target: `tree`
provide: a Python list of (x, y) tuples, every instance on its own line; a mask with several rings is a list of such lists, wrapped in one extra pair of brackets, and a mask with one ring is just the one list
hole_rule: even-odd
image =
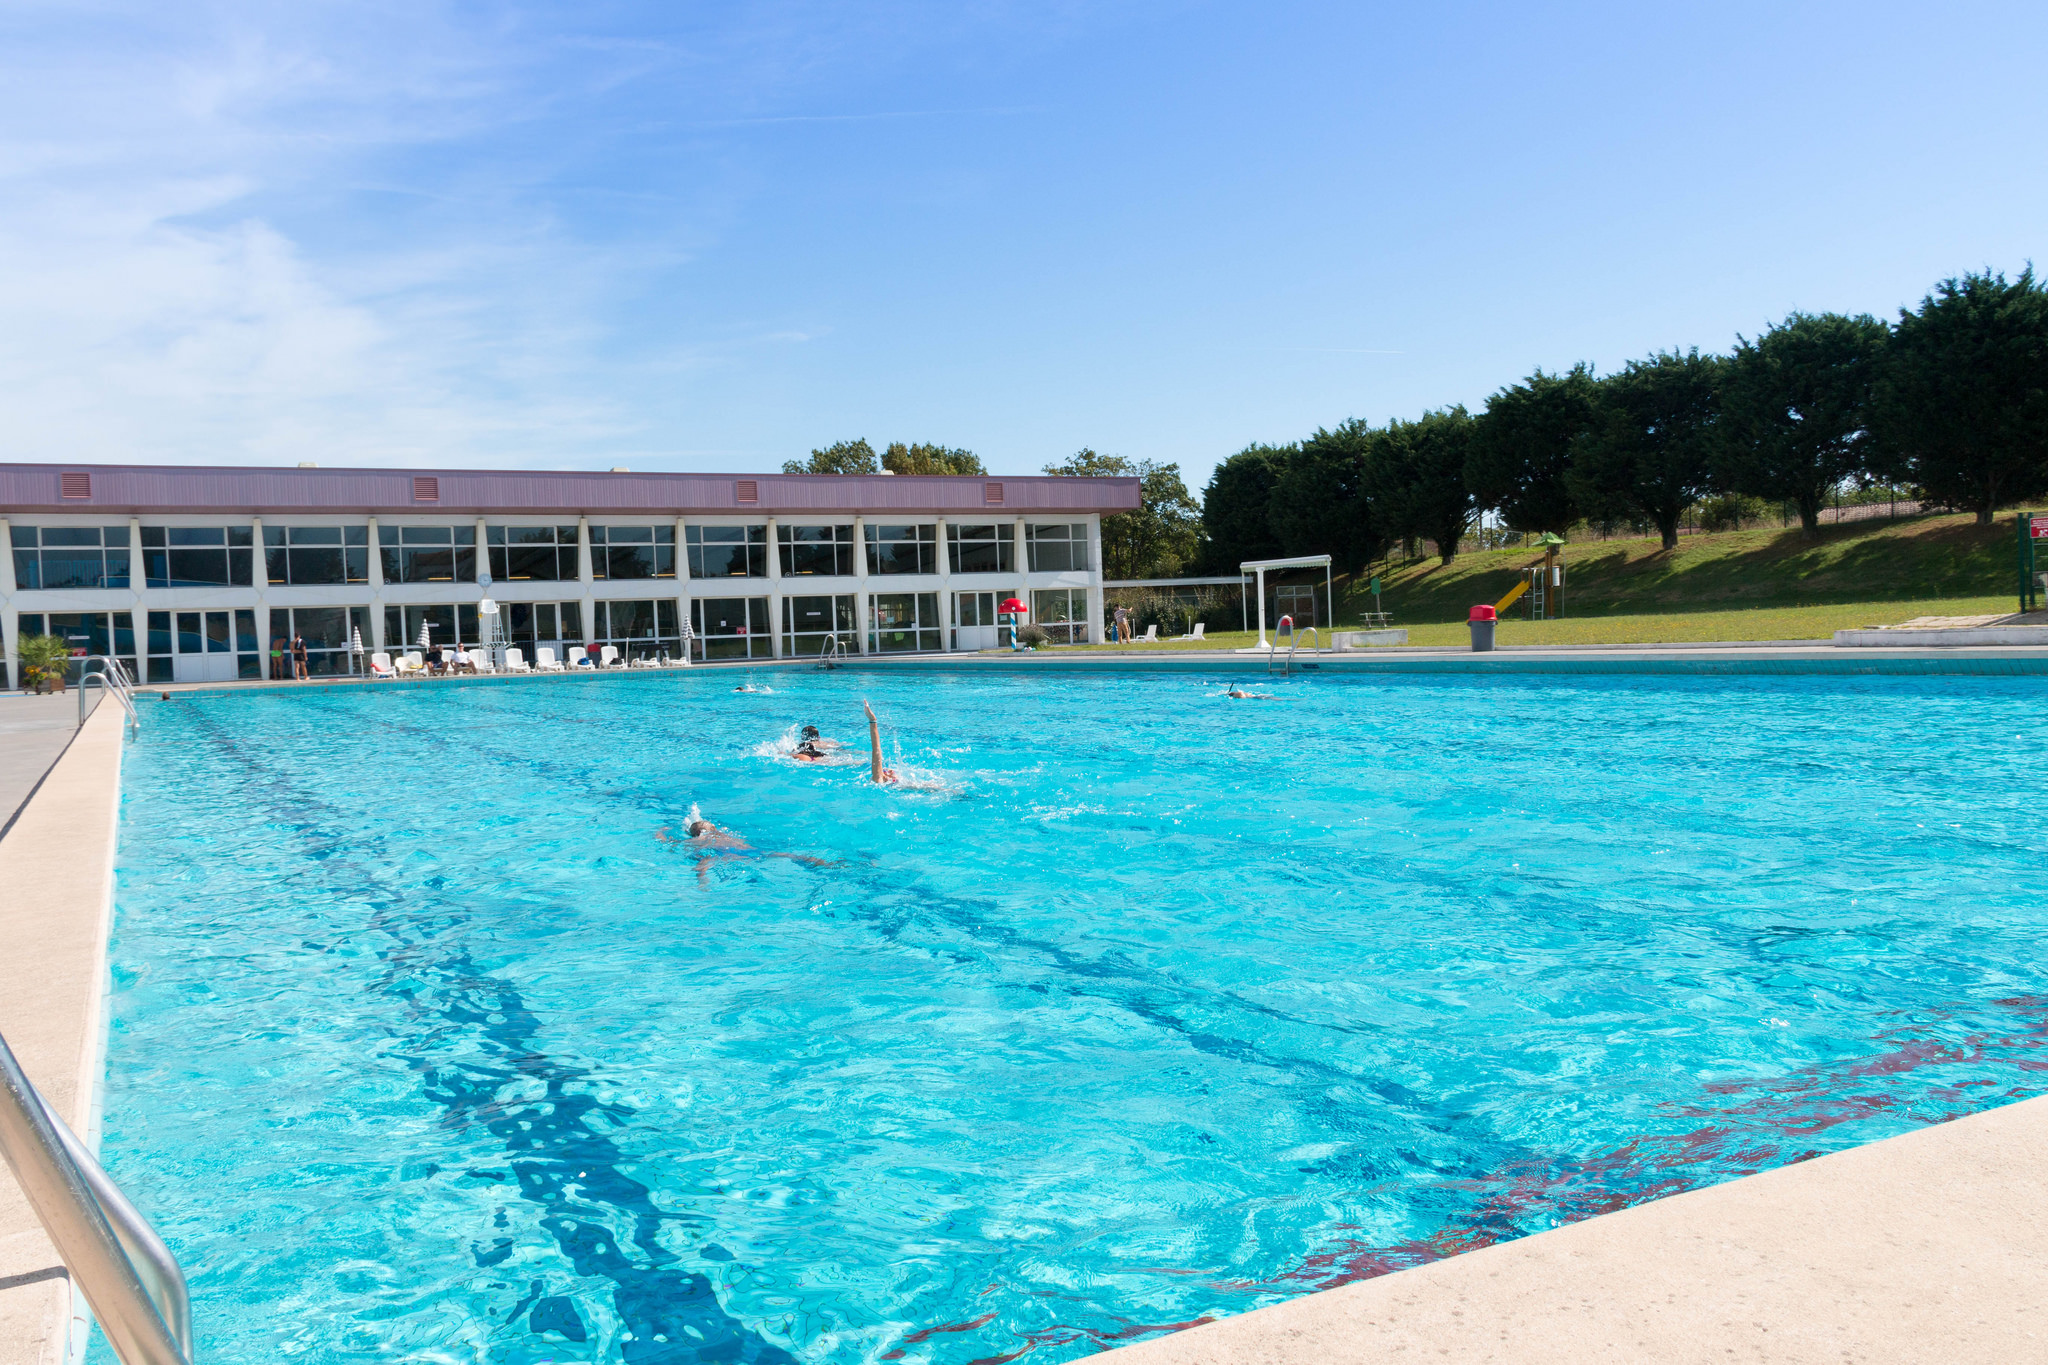
[(2048, 289), (2035, 280), (2030, 267), (2009, 283), (2002, 274), (1974, 274), (1941, 282), (1916, 311), (1902, 311), (1877, 385), (1876, 430), (1889, 470), (1919, 485), (1931, 500), (1975, 511), (1979, 524), (1988, 524), (1999, 505), (2048, 490)]
[(898, 442), (890, 444), (881, 455), (881, 467), (895, 475), (947, 475), (982, 476), (987, 472), (980, 458), (968, 450), (925, 444), (906, 444)]
[(1591, 368), (1581, 363), (1559, 376), (1537, 370), (1527, 380), (1495, 393), (1474, 422), (1464, 478), (1479, 508), (1497, 510), (1506, 526), (1519, 532), (1564, 531), (1581, 518), (1567, 480), (1573, 442), (1592, 424), (1596, 383)]
[(1289, 462), (1300, 453), (1297, 445), (1279, 447), (1253, 444), (1217, 465), (1202, 496), (1200, 561), (1213, 573), (1234, 572), (1243, 561), (1279, 557), (1281, 544), (1270, 519), (1272, 492)]
[(1794, 314), (1753, 341), (1742, 339), (1727, 364), (1723, 397), (1723, 439), (1718, 464), (1719, 482), (1729, 491), (1797, 505), (1805, 538), (1818, 538), (1820, 510), (1828, 494), (1845, 480), (1868, 471), (1871, 453), (1869, 405), (1889, 330), (1872, 316)]
[(1270, 496), (1269, 521), (1283, 556), (1330, 553), (1340, 569), (1354, 571), (1378, 554), (1384, 546), (1363, 496), (1362, 484), (1366, 455), (1377, 433), (1361, 419), (1350, 419), (1332, 429), (1320, 429), (1281, 466)]
[(1365, 462), (1363, 488), (1373, 524), (1389, 537), (1430, 539), (1436, 543), (1441, 564), (1449, 565), (1455, 557), (1460, 539), (1470, 527), (1477, 507), (1463, 477), (1472, 449), (1473, 421), (1461, 405), (1447, 410), (1426, 413), (1418, 421), (1393, 421), (1372, 443)]
[(1105, 517), (1102, 523), (1103, 574), (1106, 579), (1123, 580), (1173, 576), (1181, 572), (1197, 551), (1200, 512), (1187, 490), (1177, 463), (1161, 464), (1147, 460), (1133, 461), (1084, 449), (1063, 464), (1046, 466), (1047, 475), (1071, 477), (1137, 477), (1141, 482), (1141, 503), (1138, 509)]
[(1574, 444), (1567, 481), (1575, 502), (1587, 516), (1639, 517), (1657, 526), (1665, 550), (1676, 549), (1678, 520), (1686, 508), (1711, 491), (1718, 432), (1718, 397), (1725, 361), (1693, 351), (1660, 353), (1648, 361), (1631, 361), (1624, 369), (1597, 382), (1595, 421)]
[(784, 462), (783, 473), (790, 474), (873, 474), (879, 472), (875, 451), (865, 439), (837, 442), (827, 447), (812, 450), (808, 461), (794, 460)]

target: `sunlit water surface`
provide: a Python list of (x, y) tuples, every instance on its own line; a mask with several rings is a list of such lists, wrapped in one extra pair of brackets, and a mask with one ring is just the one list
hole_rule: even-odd
[[(762, 695), (701, 669), (659, 676), (266, 691), (151, 703), (125, 770), (107, 1103), (107, 1159), (191, 1271), (202, 1359), (212, 1365), (353, 1361), (1052, 1362), (2043, 1091), (2041, 684), (1993, 679), (1295, 679), (1250, 702), (1197, 675), (1082, 678), (761, 670)], [(858, 742), (863, 696), (882, 713), (894, 765), (927, 790), (875, 790), (858, 768), (801, 766), (787, 756), (794, 724)], [(751, 844), (712, 858), (676, 840), (693, 806)]]

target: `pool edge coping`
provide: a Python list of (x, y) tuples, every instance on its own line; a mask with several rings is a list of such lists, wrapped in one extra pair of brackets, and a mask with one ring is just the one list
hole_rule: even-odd
[[(0, 991), (7, 1036), (24, 1070), (90, 1147), (97, 1147), (108, 1025), (107, 992), (125, 719), (122, 708), (102, 706), (79, 728), (0, 840), (0, 880), (12, 893), (0, 911), (0, 927), (28, 939), (11, 991)], [(0, 1340), (0, 1365), (71, 1365), (82, 1358), (88, 1335), (87, 1305), (10, 1175), (0, 1197), (0, 1239), (9, 1247), (8, 1264), (32, 1261), (31, 1274), (59, 1273), (0, 1291), (13, 1300), (2, 1317), (30, 1330)]]

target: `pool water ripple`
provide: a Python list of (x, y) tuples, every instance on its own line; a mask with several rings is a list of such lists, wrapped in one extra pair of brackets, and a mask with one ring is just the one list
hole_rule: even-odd
[[(207, 1359), (768, 1362), (1054, 1360), (2044, 1091), (2035, 876), (2043, 853), (2028, 762), (2042, 685), (2026, 679), (1309, 679), (1274, 685), (1275, 702), (1230, 703), (1190, 676), (1058, 679), (803, 673), (749, 696), (715, 673), (476, 687), (395, 686), (187, 698), (155, 708), (126, 773), (108, 1092), (107, 1157), (191, 1268)], [(855, 740), (863, 695), (889, 722), (893, 760), (941, 780), (936, 792), (877, 792), (853, 769), (795, 765), (778, 741), (801, 721)], [(754, 853), (706, 862), (668, 840), (693, 807), (747, 835)]]

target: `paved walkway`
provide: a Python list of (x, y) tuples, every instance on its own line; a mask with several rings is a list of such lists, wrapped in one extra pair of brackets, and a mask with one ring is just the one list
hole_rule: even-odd
[(73, 693), (40, 696), (0, 692), (0, 830), (4, 830), (14, 819), (31, 792), (71, 740), (77, 725), (77, 696)]

